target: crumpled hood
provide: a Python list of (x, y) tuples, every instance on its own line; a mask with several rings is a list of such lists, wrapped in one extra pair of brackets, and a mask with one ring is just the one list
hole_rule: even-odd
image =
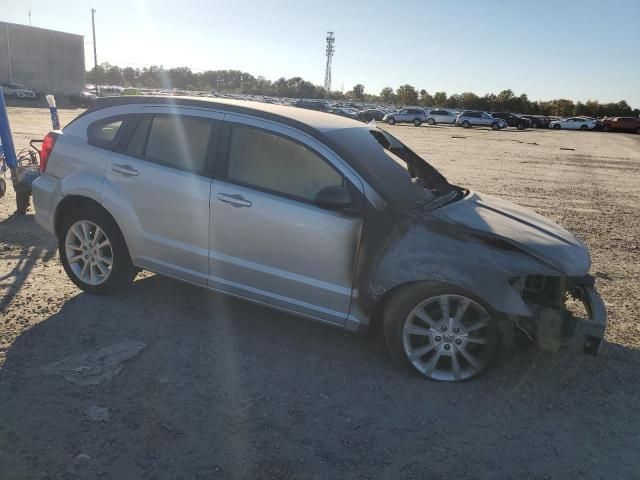
[(471, 229), (499, 237), (513, 244), (530, 255), (543, 261), (568, 276), (582, 276), (588, 272), (591, 262), (589, 253), (585, 245), (570, 232), (548, 219), (530, 210), (498, 198), (478, 193), (472, 193), (465, 198), (432, 212), (434, 216), (446, 221), (463, 225)]

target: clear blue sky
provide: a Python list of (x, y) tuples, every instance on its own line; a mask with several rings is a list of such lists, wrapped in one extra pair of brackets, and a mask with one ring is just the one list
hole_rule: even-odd
[(92, 67), (90, 8), (96, 8), (98, 61), (127, 66), (162, 64), (166, 67), (188, 66), (197, 71), (207, 69), (239, 69), (272, 79), (299, 75), (319, 85), (324, 81), (324, 40), (327, 29), (336, 32), (336, 50), (333, 67), (334, 89), (349, 89), (356, 83), (364, 83), (367, 92), (377, 93), (384, 87), (408, 83), (428, 91), (445, 90), (448, 94), (470, 91), (480, 94), (510, 88), (517, 93), (527, 93), (532, 100), (564, 97), (576, 100), (596, 99), (605, 102), (626, 99), (634, 107), (640, 107), (640, 0), (458, 0), (454, 2), (421, 0), (326, 0), (322, 1), (254, 0), (184, 0), (168, 2), (160, 0), (1, 0), (0, 20), (28, 24), (28, 10), (32, 10), (32, 25), (85, 35), (86, 67)]

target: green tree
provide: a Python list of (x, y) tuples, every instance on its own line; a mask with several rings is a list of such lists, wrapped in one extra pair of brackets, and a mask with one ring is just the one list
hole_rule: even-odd
[(436, 92), (433, 97), (435, 106), (440, 107), (446, 106), (445, 105), (447, 100), (447, 96), (446, 92), (442, 91), (438, 92)]
[(414, 87), (408, 84), (399, 86), (396, 92), (397, 101), (401, 104), (406, 105), (417, 105), (418, 101), (418, 93)]
[(421, 89), (420, 92), (419, 102), (422, 106), (429, 107), (433, 106), (434, 104), (434, 99), (425, 89)]
[(380, 94), (381, 100), (385, 103), (393, 103), (395, 100), (395, 96), (392, 88), (388, 87), (386, 87), (381, 90)]
[(352, 90), (353, 96), (356, 100), (360, 100), (360, 101), (364, 99), (364, 92), (365, 88), (363, 84), (355, 84)]

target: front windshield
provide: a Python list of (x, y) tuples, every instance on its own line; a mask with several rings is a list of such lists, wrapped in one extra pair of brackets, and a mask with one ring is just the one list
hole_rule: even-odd
[(383, 148), (384, 153), (391, 159), (407, 170), (411, 178), (418, 183), (421, 187), (425, 188), (435, 194), (440, 194), (455, 189), (441, 173), (392, 135), (384, 130), (377, 129), (370, 132), (373, 136)]

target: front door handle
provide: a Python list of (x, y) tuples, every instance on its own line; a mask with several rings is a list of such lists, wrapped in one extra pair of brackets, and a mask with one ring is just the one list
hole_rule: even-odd
[(119, 173), (125, 176), (136, 176), (140, 173), (138, 171), (129, 165), (120, 165), (114, 164), (111, 166), (111, 170), (115, 172)]
[(218, 200), (228, 203), (237, 208), (244, 207), (252, 207), (252, 202), (247, 200), (239, 194), (231, 194), (219, 193), (217, 196)]

